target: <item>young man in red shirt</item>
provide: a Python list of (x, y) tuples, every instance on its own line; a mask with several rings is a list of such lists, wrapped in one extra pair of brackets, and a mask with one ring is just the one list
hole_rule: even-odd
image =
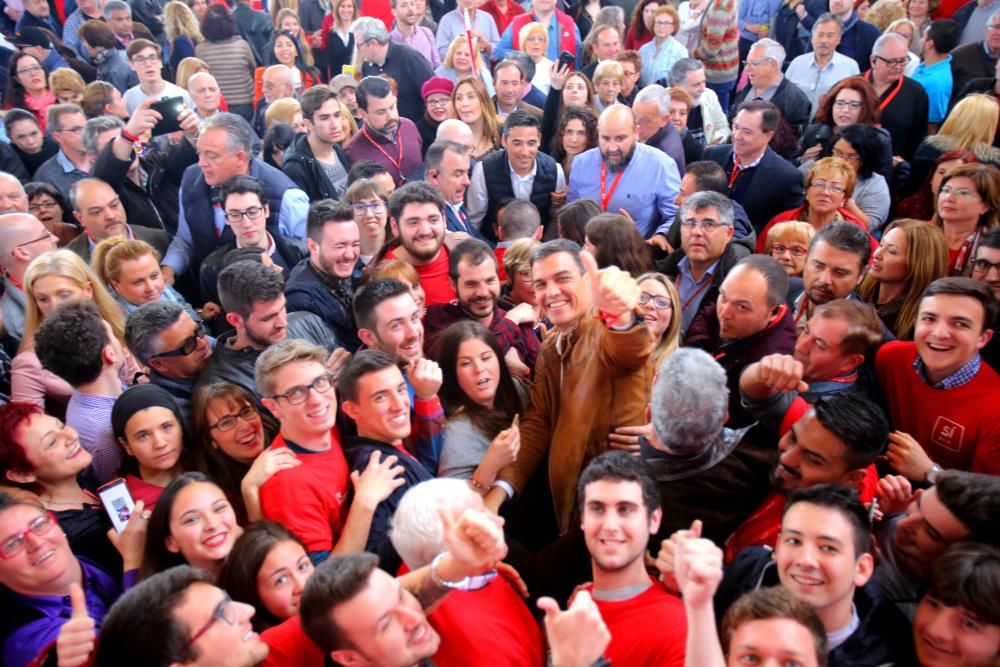
[[(373, 453), (364, 471), (350, 473), (342, 448), (340, 434), (336, 426), (337, 400), (333, 377), (326, 365), (327, 354), (324, 348), (292, 338), (269, 347), (256, 361), (255, 378), (263, 403), (281, 423), (281, 432), (270, 445), (272, 449), (287, 447), (302, 464), (282, 466), (260, 489), (260, 505), (264, 517), (283, 524), (301, 540), (314, 563), (322, 562), (332, 553), (348, 553), (365, 549), (376, 507), (396, 488), (395, 479), (402, 473), (394, 456), (381, 461)], [(349, 481), (353, 487), (353, 500), (347, 505)]]
[(683, 603), (646, 572), (644, 557), (650, 537), (657, 532), (662, 514), (659, 489), (645, 461), (620, 451), (606, 453), (592, 460), (582, 473), (578, 485), (578, 503), (582, 516), (582, 528), (592, 564), (593, 584), (588, 588), (611, 634), (611, 641), (604, 656), (613, 664), (634, 665), (683, 666), (685, 661), (686, 618)]
[(876, 357), (876, 372), (885, 392), (894, 431), (890, 436), (887, 460), (898, 473), (916, 482), (931, 482), (942, 469), (957, 469), (1000, 476), (1000, 415), (995, 408), (996, 397), (1000, 392), (1000, 377), (980, 358), (980, 350), (991, 340), (998, 310), (997, 301), (987, 284), (968, 278), (943, 278), (933, 282), (926, 290), (919, 307), (913, 342), (892, 342), (882, 347)]

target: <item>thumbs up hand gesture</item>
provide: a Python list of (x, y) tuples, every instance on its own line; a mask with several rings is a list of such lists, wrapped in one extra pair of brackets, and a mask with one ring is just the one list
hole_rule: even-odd
[(70, 587), (69, 594), (72, 607), (72, 612), (70, 618), (61, 628), (56, 643), (56, 649), (59, 667), (75, 667), (86, 663), (96, 644), (95, 622), (89, 615), (86, 603), (85, 593), (79, 584), (73, 583)]
[(598, 269), (596, 259), (589, 251), (581, 251), (581, 257), (591, 290), (593, 303), (609, 326), (624, 327), (630, 325), (634, 319), (634, 311), (638, 304), (640, 293), (639, 285), (630, 274), (614, 266)]

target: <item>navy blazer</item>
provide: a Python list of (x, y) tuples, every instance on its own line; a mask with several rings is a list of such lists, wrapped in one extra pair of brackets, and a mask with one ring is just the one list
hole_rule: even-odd
[(449, 232), (466, 232), (470, 233), (472, 237), (485, 242), (488, 242), (478, 229), (475, 228), (472, 224), (464, 225), (455, 213), (452, 207), (446, 203), (445, 206), (446, 230)]
[[(767, 147), (765, 154), (750, 176), (751, 182), (739, 202), (744, 208), (755, 230), (758, 234), (776, 214), (801, 206), (804, 199), (803, 175), (796, 167)], [(704, 157), (722, 166), (728, 176), (732, 174), (734, 160), (732, 144), (707, 147)]]

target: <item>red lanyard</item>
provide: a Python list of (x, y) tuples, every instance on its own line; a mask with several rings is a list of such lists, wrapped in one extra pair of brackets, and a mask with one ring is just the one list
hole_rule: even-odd
[(607, 168), (605, 162), (601, 162), (601, 181), (600, 185), (601, 201), (601, 208), (602, 212), (606, 212), (610, 201), (615, 191), (624, 172), (624, 166), (613, 179), (610, 190), (606, 192), (606, 186)]
[(15, 279), (8, 273), (6, 277), (15, 287), (23, 292), (24, 291), (23, 286), (21, 282)]
[[(696, 297), (710, 285), (712, 281), (709, 275), (709, 279), (696, 289), (682, 305), (682, 312), (686, 310)], [(679, 275), (675, 282), (679, 290), (680, 277)]]
[[(880, 102), (879, 107), (880, 111), (883, 111), (892, 101), (901, 89), (904, 77), (902, 75), (897, 82), (896, 86), (892, 91), (884, 100)], [(864, 76), (865, 80), (871, 81), (871, 69)]]
[(367, 125), (364, 125), (362, 131), (368, 140), (392, 165), (396, 167), (398, 173), (401, 179), (403, 176), (401, 166), (403, 161), (404, 153), (404, 143), (401, 135), (402, 131), (402, 125), (400, 125), (397, 131), (397, 136), (399, 143), (398, 156), (398, 160), (395, 160), (372, 138), (367, 129)]

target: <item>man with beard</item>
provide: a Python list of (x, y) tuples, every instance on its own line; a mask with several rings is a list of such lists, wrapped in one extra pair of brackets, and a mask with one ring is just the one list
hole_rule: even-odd
[(441, 382), (441, 370), (437, 363), (424, 357), (424, 332), (421, 320), (421, 312), (407, 284), (394, 279), (375, 279), (367, 283), (356, 293), (353, 304), (360, 339), (368, 348), (377, 349), (389, 355), (404, 372), (411, 409), (411, 432), (422, 434), (420, 439), (404, 438), (403, 447), (420, 461), (429, 472), (436, 474), (440, 452), (444, 442), (444, 414), (437, 392)]
[[(662, 514), (660, 494), (650, 470), (643, 461), (624, 452), (607, 452), (592, 460), (581, 475), (577, 491), (583, 531), (592, 566), (592, 584), (583, 588), (590, 592), (612, 637), (604, 656), (613, 664), (636, 665), (683, 666), (685, 661), (686, 620), (683, 603), (647, 573), (644, 558), (649, 540), (658, 530)], [(656, 626), (657, 632), (648, 631)]]
[(164, 231), (140, 225), (132, 226), (128, 224), (125, 208), (118, 193), (105, 181), (95, 178), (85, 178), (72, 184), (70, 201), (72, 202), (76, 219), (83, 226), (85, 233), (78, 236), (66, 246), (89, 264), (94, 247), (103, 240), (116, 236), (121, 236), (144, 241), (153, 247), (162, 257), (171, 241)]
[(212, 358), (199, 377), (194, 390), (215, 382), (228, 382), (242, 386), (258, 401), (261, 395), (254, 378), (254, 365), (261, 353), (270, 346), (286, 339), (301, 339), (331, 349), (339, 345), (332, 331), (314, 314), (305, 312), (287, 313), (283, 279), (279, 273), (258, 262), (243, 259), (228, 266), (219, 274), (218, 287), (221, 304), (226, 313), (226, 321), (235, 328), (220, 337)]
[(352, 300), (363, 266), (360, 260), (361, 241), (359, 228), (355, 221), (351, 205), (324, 199), (312, 205), (307, 220), (307, 241), (309, 256), (298, 263), (291, 271), (285, 291), (289, 312), (307, 311), (316, 314), (334, 331), (340, 344), (350, 352), (356, 351), (360, 345), (352, 309)]
[(780, 438), (778, 444), (779, 458), (771, 478), (774, 488), (757, 509), (732, 535), (725, 545), (726, 561), (730, 562), (743, 548), (753, 545), (774, 546), (777, 540), (788, 492), (820, 484), (834, 484), (858, 488), (862, 502), (870, 502), (874, 496), (877, 476), (873, 463), (882, 452), (888, 437), (888, 423), (880, 408), (856, 392), (848, 392), (822, 397), (811, 406), (798, 396), (789, 406), (780, 394), (791, 391), (804, 391), (807, 387), (802, 379), (800, 366), (773, 365), (761, 361), (749, 366), (741, 375), (740, 388), (745, 408), (762, 423), (776, 430)]
[(889, 475), (880, 480), (877, 493), (880, 507), (887, 519), (878, 524), (875, 531), (876, 543), (882, 556), (875, 569), (874, 579), (881, 587), (886, 597), (912, 618), (916, 607), (921, 585), (932, 563), (952, 544), (962, 541), (1000, 546), (1000, 534), (996, 529), (996, 518), (1000, 513), (1000, 476), (949, 470), (938, 475), (933, 485), (926, 489), (913, 490), (908, 480), (901, 476)]
[(233, 237), (222, 244), (203, 260), (199, 274), (202, 294), (207, 300), (218, 302), (218, 277), (223, 265), (226, 254), (236, 248), (256, 248), (268, 255), (275, 266), (281, 268), (282, 275), (289, 276), (292, 268), (307, 256), (307, 250), (300, 241), (268, 232), (266, 224), (270, 213), (263, 187), (256, 178), (241, 175), (232, 177), (220, 186), (219, 198), (227, 225), (233, 231)]
[(425, 182), (414, 182), (397, 189), (389, 200), (390, 228), (396, 240), (384, 255), (384, 259), (399, 259), (412, 265), (416, 270), (426, 297), (426, 306), (449, 303), (456, 298), (454, 288), (448, 279), (449, 251), (444, 242), (446, 225), (444, 215), (444, 202), (439, 192)]
[(602, 211), (623, 213), (633, 221), (641, 235), (648, 239), (655, 233), (666, 234), (677, 211), (674, 200), (678, 192), (680, 176), (677, 164), (662, 151), (637, 141), (634, 115), (631, 109), (621, 104), (615, 104), (603, 111), (598, 122), (598, 146), (575, 157), (571, 173), (567, 201), (572, 202), (581, 199), (591, 199), (599, 203)]
[(494, 334), (512, 372), (519, 377), (530, 377), (539, 350), (539, 340), (533, 329), (537, 315), (529, 304), (522, 304), (507, 312), (497, 306), (501, 285), (498, 273), (498, 264), (495, 254), (486, 243), (468, 238), (452, 249), (449, 259), (449, 280), (457, 295), (457, 303), (435, 304), (428, 308), (424, 325), (426, 348), (432, 350), (436, 336), (454, 322), (470, 319), (481, 324)]
[(722, 109), (715, 91), (707, 87), (704, 64), (695, 58), (682, 58), (672, 66), (668, 79), (669, 85), (683, 90), (691, 96), (693, 101), (688, 117), (687, 128), (692, 136), (704, 145), (710, 146), (722, 143), (728, 139), (731, 133), (728, 119)]
[(805, 329), (817, 306), (841, 298), (858, 298), (854, 290), (864, 276), (871, 252), (871, 247), (868, 235), (856, 225), (842, 221), (836, 221), (823, 227), (811, 241), (803, 270), (802, 291), (796, 295), (799, 281), (791, 280), (788, 297), (794, 309), (793, 316), (798, 331)]
[[(419, 179), (423, 169), (422, 156), (422, 144), (419, 132), (412, 120), (397, 109), (397, 100), (387, 80), (378, 76), (367, 76), (359, 84), (355, 92), (358, 106), (358, 112), (363, 122), (361, 129), (343, 148), (352, 164), (364, 160), (372, 160), (386, 167), (391, 172), (396, 188), (410, 180)], [(422, 62), (426, 63), (418, 53), (413, 55)], [(419, 118), (422, 114), (422, 110), (412, 117)], [(393, 45), (398, 48), (410, 48), (405, 46)], [(433, 75), (429, 72), (425, 79)]]

